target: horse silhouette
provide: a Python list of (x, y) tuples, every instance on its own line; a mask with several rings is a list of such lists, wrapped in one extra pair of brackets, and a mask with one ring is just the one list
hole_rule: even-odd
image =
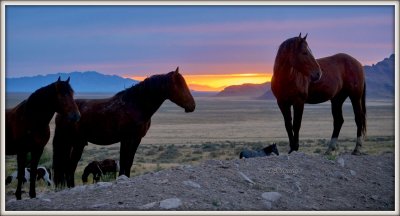
[(192, 96), (184, 78), (179, 72), (179, 67), (175, 70), (166, 74), (154, 75), (135, 85), (118, 93), (111, 98), (103, 99), (80, 99), (76, 101), (82, 115), (81, 120), (77, 123), (72, 123), (66, 120), (65, 116), (61, 114), (56, 116), (56, 127), (53, 142), (53, 159), (54, 179), (55, 185), (63, 187), (65, 184), (69, 187), (74, 187), (74, 174), (79, 160), (80, 160), (84, 147), (90, 142), (97, 145), (110, 145), (120, 142), (120, 168), (119, 175), (125, 175), (129, 177), (131, 168), (136, 151), (142, 139), (146, 134), (151, 125), (151, 118), (163, 103), (167, 99), (181, 107), (187, 112), (193, 112), (195, 109), (195, 102)]

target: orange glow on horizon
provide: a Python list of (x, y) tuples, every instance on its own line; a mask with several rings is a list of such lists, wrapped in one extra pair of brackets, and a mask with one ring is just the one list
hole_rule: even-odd
[[(222, 91), (225, 87), (233, 85), (239, 85), (247, 83), (255, 84), (259, 84), (271, 81), (272, 74), (260, 73), (242, 73), (240, 74), (209, 74), (193, 75), (189, 74), (183, 75), (190, 89), (198, 91)], [(125, 77), (140, 81), (144, 80), (148, 76), (125, 76)]]

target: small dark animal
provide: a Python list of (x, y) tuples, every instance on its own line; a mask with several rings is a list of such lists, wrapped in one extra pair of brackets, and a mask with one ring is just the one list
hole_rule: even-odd
[(279, 155), (279, 152), (277, 147), (275, 143), (273, 144), (268, 146), (263, 149), (258, 151), (246, 150), (242, 151), (239, 156), (240, 159), (245, 158), (260, 157), (269, 156), (273, 153), (276, 153), (274, 154)]
[[(21, 187), (25, 172), (27, 153), (31, 151), (31, 170), (30, 175), (36, 177), (37, 173), (37, 167), (44, 148), (50, 137), (50, 131), (49, 124), (55, 112), (60, 113), (66, 117), (66, 120), (73, 123), (79, 120), (80, 114), (76, 103), (73, 98), (73, 90), (69, 84), (69, 78), (65, 81), (61, 81), (59, 77), (56, 82), (37, 90), (33, 93), (25, 100), (12, 109), (6, 111), (5, 139), (6, 139), (5, 145), (6, 155), (17, 155), (18, 185), (15, 193), (17, 200), (21, 200)], [(36, 198), (36, 193), (35, 188), (36, 178), (31, 178), (29, 194), (31, 198)]]
[[(36, 180), (38, 181), (41, 179), (45, 182), (46, 182), (48, 186), (51, 186), (53, 183), (51, 179), (51, 170), (41, 166), (37, 168), (37, 176)], [(14, 179), (18, 179), (18, 171), (16, 171), (14, 172), (6, 178), (6, 185), (10, 184)], [(22, 180), (23, 185), (26, 182), (30, 181), (30, 168), (25, 168), (24, 178)]]
[(142, 139), (150, 128), (152, 116), (167, 99), (183, 108), (187, 112), (193, 112), (195, 109), (195, 102), (183, 76), (179, 72), (179, 67), (175, 70), (166, 74), (154, 75), (135, 85), (118, 93), (111, 98), (101, 99), (78, 99), (76, 102), (82, 115), (81, 120), (77, 123), (72, 123), (66, 119), (65, 115), (59, 113), (56, 117), (56, 125), (53, 143), (53, 158), (54, 182), (57, 187), (62, 187), (66, 185), (69, 187), (74, 187), (74, 176), (77, 165), (82, 155), (84, 148), (89, 142), (98, 145), (108, 145), (120, 143), (120, 168), (119, 175), (125, 175), (129, 178), (132, 165), (136, 151)]
[[(342, 106), (345, 100), (349, 97), (353, 107), (357, 129), (357, 139), (355, 148), (352, 154), (357, 155), (361, 154), (360, 149), (362, 145), (362, 137), (364, 137), (366, 132), (366, 106), (365, 101), (366, 91), (365, 76), (361, 63), (349, 55), (342, 53), (327, 57), (315, 59), (306, 41), (307, 35), (302, 39), (301, 35), (288, 39), (281, 44), (276, 55), (271, 83), (271, 89), (277, 100), (278, 105), (284, 118), (285, 126), (288, 135), (290, 146), (290, 152), (299, 150), (299, 135), (304, 107), (304, 103), (317, 104), (330, 100), (333, 118), (333, 125), (334, 127), (329, 146), (325, 154), (329, 154), (337, 148), (336, 143), (342, 126), (344, 121), (342, 113)], [(294, 115), (292, 120), (292, 105)]]
[(116, 161), (112, 159), (106, 159), (100, 162), (96, 161), (93, 161), (86, 166), (84, 170), (84, 172), (82, 176), (82, 182), (87, 184), (88, 179), (88, 177), (91, 173), (93, 176), (93, 183), (98, 182), (103, 175), (106, 175), (110, 173), (113, 174), (114, 179), (116, 178), (116, 174), (119, 170), (119, 161)]

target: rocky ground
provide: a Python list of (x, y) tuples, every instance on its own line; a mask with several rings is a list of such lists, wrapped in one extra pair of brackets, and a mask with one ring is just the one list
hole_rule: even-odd
[(165, 210), (208, 211), (220, 210), (227, 211), (259, 211), (326, 210), (339, 210), (362, 211), (366, 210), (389, 211), (394, 211), (395, 167), (394, 154), (354, 156), (348, 154), (336, 156), (314, 156), (295, 152), (290, 155), (286, 155), (228, 161), (210, 160), (195, 166), (186, 165), (130, 178), (122, 176), (113, 182), (101, 182), (96, 184), (80, 186), (55, 192), (38, 193), (38, 198), (32, 199), (25, 197), (22, 201), (17, 201), (11, 196), (6, 197), (6, 211), (29, 210), (57, 211), (61, 210), (72, 211), (80, 210), (139, 211)]

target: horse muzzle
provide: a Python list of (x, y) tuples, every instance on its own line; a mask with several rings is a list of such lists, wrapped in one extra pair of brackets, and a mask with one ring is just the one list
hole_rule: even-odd
[(192, 105), (191, 105), (187, 107), (185, 107), (185, 111), (186, 113), (193, 112), (195, 109), (195, 104), (194, 104)]
[(74, 113), (69, 113), (68, 115), (68, 119), (73, 122), (78, 122), (80, 120), (81, 116), (80, 112), (72, 112)]

